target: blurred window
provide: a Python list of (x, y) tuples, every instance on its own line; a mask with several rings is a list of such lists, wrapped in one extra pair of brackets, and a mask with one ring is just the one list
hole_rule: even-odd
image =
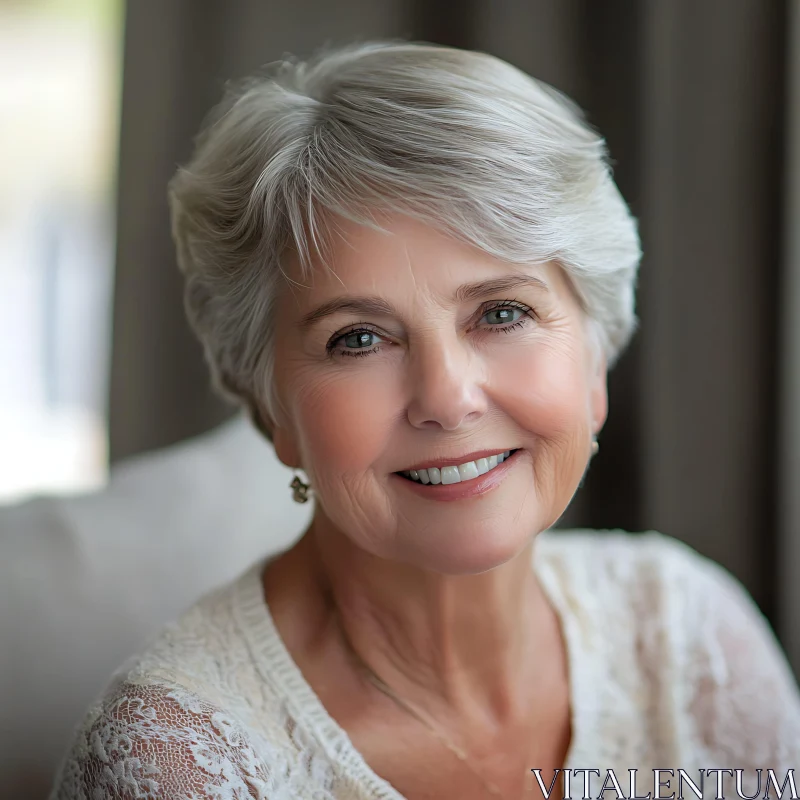
[(0, 0), (0, 503), (35, 493), (80, 491), (103, 484), (107, 473), (106, 404), (113, 254), (113, 192), (121, 70), (121, 0)]

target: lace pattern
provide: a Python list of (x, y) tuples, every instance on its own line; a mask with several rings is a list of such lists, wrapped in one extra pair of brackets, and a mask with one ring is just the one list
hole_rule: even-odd
[(317, 800), (332, 800), (334, 779), (331, 766), (300, 737), (296, 725), (286, 730), (291, 747), (275, 747), (256, 731), (246, 730), (234, 716), (206, 702), (193, 692), (161, 686), (146, 686), (124, 683), (86, 722), (65, 765), (58, 797), (71, 800), (153, 800), (167, 798), (243, 800), (292, 800), (296, 798), (313, 797)]

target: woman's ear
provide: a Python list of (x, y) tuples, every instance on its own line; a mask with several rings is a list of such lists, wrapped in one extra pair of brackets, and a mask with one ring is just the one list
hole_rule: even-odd
[(590, 401), (593, 424), (593, 432), (596, 436), (602, 429), (607, 418), (608, 410), (607, 369), (607, 360), (605, 355), (599, 347), (595, 361), (593, 373), (590, 379)]
[(276, 454), (281, 462), (286, 466), (292, 468), (300, 468), (301, 466), (298, 449), (294, 437), (288, 429), (282, 426), (274, 426), (272, 430), (272, 441)]
[(301, 466), (294, 436), (286, 426), (275, 422), (270, 414), (257, 402), (251, 397), (247, 397), (247, 408), (251, 419), (256, 428), (271, 442), (280, 461), (286, 466), (292, 468)]

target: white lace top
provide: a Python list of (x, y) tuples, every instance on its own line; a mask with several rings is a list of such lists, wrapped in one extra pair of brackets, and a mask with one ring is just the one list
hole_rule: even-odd
[[(797, 770), (800, 785), (800, 700), (797, 684), (769, 626), (742, 585), (725, 570), (675, 539), (656, 533), (548, 531), (537, 537), (533, 564), (559, 616), (568, 651), (573, 735), (564, 767), (610, 770), (627, 781), (630, 768), (652, 777), (652, 769), (685, 769), (696, 782), (701, 768), (744, 769), (745, 789), (756, 768), (773, 769), (781, 784), (789, 767)], [(148, 651), (121, 670), (81, 724), (53, 791), (53, 800), (145, 799), (286, 800), (401, 800), (401, 794), (369, 768), (341, 728), (326, 711), (284, 647), (263, 597), (260, 563), (233, 584), (206, 597), (160, 635)], [(573, 797), (582, 797), (583, 783), (573, 781)], [(652, 790), (643, 779), (635, 789), (640, 795)]]

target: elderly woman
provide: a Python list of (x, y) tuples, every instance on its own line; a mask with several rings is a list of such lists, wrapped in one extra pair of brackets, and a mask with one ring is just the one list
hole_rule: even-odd
[(552, 531), (582, 481), (607, 413), (606, 375), (635, 330), (634, 287), (640, 253), (636, 226), (610, 175), (603, 142), (565, 97), (489, 55), (421, 44), (375, 43), (328, 50), (307, 62), (285, 61), (232, 88), (203, 131), (193, 158), (171, 184), (171, 205), (189, 317), (205, 349), (217, 386), (246, 407), (284, 464), (299, 471), (291, 485), (294, 500), (314, 499), (314, 520), (299, 542), (200, 602), (118, 674), (80, 729), (54, 792), (54, 798), (388, 799), (597, 796), (605, 787), (621, 798), (701, 790), (707, 797), (791, 787), (800, 761), (800, 698), (786, 661), (767, 623), (741, 585), (725, 570), (666, 535)]

